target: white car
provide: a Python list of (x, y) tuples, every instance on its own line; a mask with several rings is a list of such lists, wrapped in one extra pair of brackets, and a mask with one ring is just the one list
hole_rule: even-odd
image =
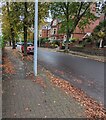
[(21, 52), (22, 51), (21, 48), (23, 44), (23, 42), (17, 42), (16, 45), (17, 50)]

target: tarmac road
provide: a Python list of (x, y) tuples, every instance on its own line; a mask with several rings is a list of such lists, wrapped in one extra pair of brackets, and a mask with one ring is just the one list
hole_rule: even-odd
[(83, 90), (87, 94), (94, 99), (100, 103), (104, 104), (104, 64), (106, 63), (96, 61), (94, 60), (83, 58), (75, 56), (74, 56), (67, 54), (50, 51), (49, 51), (46, 49), (39, 48), (38, 51), (38, 63), (42, 65), (52, 72), (54, 74), (68, 81), (76, 87)]

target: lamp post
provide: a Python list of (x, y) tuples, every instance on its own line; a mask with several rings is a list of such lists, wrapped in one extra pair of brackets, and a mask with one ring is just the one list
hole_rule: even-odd
[(35, 12), (34, 25), (34, 75), (37, 76), (37, 48), (38, 34), (38, 0), (35, 0)]

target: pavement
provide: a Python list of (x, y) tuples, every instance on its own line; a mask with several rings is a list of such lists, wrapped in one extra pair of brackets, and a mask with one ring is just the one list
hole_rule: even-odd
[(2, 117), (5, 118), (82, 118), (86, 118), (85, 109), (85, 107), (79, 102), (74, 99), (72, 95), (70, 95), (65, 92), (60, 88), (52, 83), (47, 75), (47, 70), (38, 65), (38, 76), (34, 78), (33, 71), (33, 63), (30, 59), (30, 57), (28, 58), (23, 58), (23, 56), (16, 50), (12, 50), (10, 47), (5, 49), (3, 53), (3, 68), (2, 87), (2, 91), (3, 89), (2, 96)]

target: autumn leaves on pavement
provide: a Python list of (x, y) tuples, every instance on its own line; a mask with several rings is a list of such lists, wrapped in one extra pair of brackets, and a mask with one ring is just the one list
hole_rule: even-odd
[[(99, 118), (106, 117), (105, 111), (102, 105), (99, 104), (86, 95), (84, 92), (76, 88), (67, 81), (60, 78), (56, 76), (55, 76), (49, 71), (44, 68), (43, 67), (43, 66), (38, 65), (38, 75), (35, 79), (32, 69), (33, 70), (32, 68), (30, 69), (29, 68), (31, 67), (33, 67), (33, 56), (29, 55), (30, 56), (25, 57), (20, 53), (16, 50), (10, 51), (12, 51), (14, 56), (17, 57), (19, 57), (23, 62), (27, 64), (26, 68), (29, 67), (27, 73), (25, 73), (26, 77), (33, 82), (40, 85), (46, 89), (47, 86), (45, 82), (43, 81), (45, 81), (42, 74), (46, 74), (45, 75), (50, 82), (54, 85), (60, 88), (61, 88), (61, 90), (67, 94), (71, 95), (76, 101), (80, 102), (80, 104), (86, 108), (86, 111), (85, 112), (87, 117), (90, 118), (90, 117), (95, 118)], [(5, 53), (3, 56), (3, 69), (4, 73), (2, 74), (9, 74), (11, 77), (11, 74), (13, 74), (17, 75), (17, 72), (15, 68), (16, 67), (7, 56)], [(32, 65), (32, 66), (30, 65), (31, 63)], [(80, 82), (82, 81), (77, 81)], [(27, 107), (26, 110), (28, 109)], [(63, 75), (63, 72), (62, 73)]]

